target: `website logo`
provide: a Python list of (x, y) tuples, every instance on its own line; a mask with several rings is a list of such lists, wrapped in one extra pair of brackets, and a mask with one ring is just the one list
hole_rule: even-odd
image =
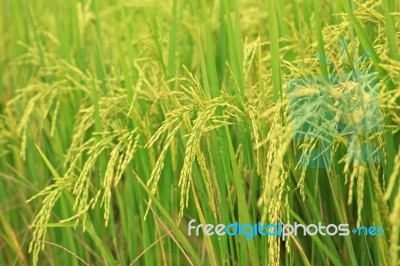
[(382, 131), (383, 127), (383, 121), (379, 106), (379, 92), (378, 88), (379, 78), (373, 70), (364, 70), (361, 66), (370, 56), (366, 53), (350, 65), (345, 64), (347, 43), (343, 38), (338, 45), (342, 50), (340, 69), (347, 69), (347, 72), (338, 72), (338, 67), (323, 56), (319, 55), (318, 60), (326, 62), (330, 72), (327, 77), (319, 76), (302, 77), (290, 79), (286, 83), (289, 105), (289, 111), (295, 144), (299, 148), (298, 165), (302, 168), (329, 168), (331, 164), (334, 138), (340, 136), (347, 141), (347, 150), (346, 161), (352, 163), (374, 163), (382, 160), (382, 154), (379, 148), (379, 143), (371, 143), (367, 141), (369, 135)]
[(379, 226), (372, 226), (368, 227), (364, 226), (350, 230), (349, 224), (338, 224), (340, 225), (332, 224), (324, 225), (320, 222), (317, 224), (311, 224), (305, 225), (300, 223), (294, 222), (294, 224), (284, 224), (280, 222), (277, 224), (272, 223), (264, 225), (260, 222), (253, 224), (242, 224), (235, 222), (227, 225), (223, 224), (219, 224), (215, 225), (211, 224), (196, 224), (196, 220), (192, 219), (188, 224), (188, 235), (190, 236), (194, 235), (198, 237), (201, 233), (207, 236), (214, 236), (212, 235), (222, 236), (226, 235), (231, 236), (246, 236), (246, 240), (251, 240), (257, 236), (266, 236), (281, 237), (282, 241), (286, 241), (289, 236), (313, 236), (317, 235), (326, 236), (347, 236), (351, 234), (361, 236), (383, 236), (384, 232), (383, 228)]

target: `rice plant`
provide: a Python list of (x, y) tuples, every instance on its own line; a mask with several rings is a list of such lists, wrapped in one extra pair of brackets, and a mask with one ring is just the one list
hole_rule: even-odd
[[(103, 0), (41, 1), (1, 0), (0, 107), (0, 265), (400, 265), (400, 54), (400, 3), (389, 0), (295, 0), (281, 1), (269, 0), (169, 1), (151, 0), (135, 1)], [(348, 225), (349, 234), (288, 234), (286, 238), (274, 236), (275, 231), (264, 234), (249, 235), (250, 231), (234, 235), (206, 235), (206, 229), (190, 234), (193, 219), (198, 224), (260, 224)]]

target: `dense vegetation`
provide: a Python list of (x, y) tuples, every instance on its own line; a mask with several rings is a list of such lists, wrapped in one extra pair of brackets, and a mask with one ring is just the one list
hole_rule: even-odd
[[(0, 265), (221, 265), (400, 265), (400, 156), (399, 145), (400, 105), (400, 2), (391, 0), (284, 0), (222, 0), (218, 1), (104, 0), (39, 1), (1, 0), (0, 43)], [(293, 236), (284, 242), (278, 237), (256, 237), (249, 241), (243, 236), (187, 236), (187, 224), (192, 218), (204, 224), (255, 223), (300, 223), (349, 224), (350, 228), (375, 225), (384, 227), (384, 236)]]

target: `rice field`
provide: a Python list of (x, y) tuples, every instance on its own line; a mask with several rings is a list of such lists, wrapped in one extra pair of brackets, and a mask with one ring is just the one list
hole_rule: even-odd
[[(396, 0), (217, 0), (140, 0), (93, 0), (49, 1), (0, 0), (0, 265), (321, 265), (400, 265), (400, 3)], [(347, 234), (340, 235), (338, 231), (312, 234), (300, 226), (298, 234), (284, 230), (295, 224), (346, 227)], [(229, 231), (207, 235), (211, 229), (201, 225), (254, 225), (241, 233)], [(274, 230), (262, 231), (262, 225), (277, 225)], [(280, 225), (286, 238), (275, 235)]]

